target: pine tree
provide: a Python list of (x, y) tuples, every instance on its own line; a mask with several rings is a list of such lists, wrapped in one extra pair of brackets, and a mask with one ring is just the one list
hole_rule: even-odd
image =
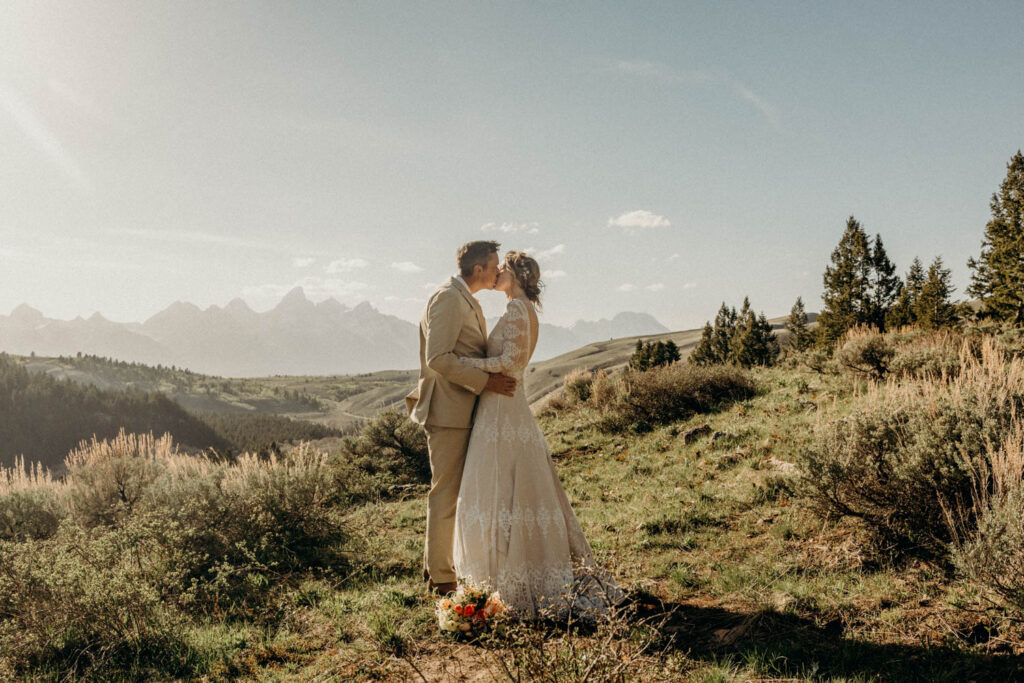
[(648, 370), (651, 366), (651, 346), (638, 339), (635, 348), (634, 353), (629, 362), (629, 367), (635, 370), (642, 371)]
[(972, 281), (966, 293), (981, 299), (983, 314), (1001, 320), (1008, 320), (1018, 325), (1024, 324), (1024, 156), (1019, 149), (1007, 165), (1007, 174), (1000, 186), (999, 192), (993, 194), (990, 204), (992, 219), (987, 223), (979, 259), (969, 259), (968, 266), (972, 271)]
[(732, 353), (730, 361), (747, 368), (757, 365), (767, 366), (774, 364), (779, 352), (779, 345), (771, 327), (763, 313), (758, 316), (746, 306), (746, 314), (739, 319), (734, 337), (732, 341)]
[(827, 266), (824, 275), (824, 307), (818, 320), (822, 341), (829, 349), (849, 329), (859, 323), (868, 321), (868, 295), (872, 266), (871, 251), (867, 235), (854, 217), (850, 215), (843, 236), (831, 256), (831, 266)]
[(667, 365), (681, 360), (681, 354), (679, 348), (672, 339), (665, 342)]
[(691, 353), (689, 357), (689, 362), (702, 366), (711, 365), (720, 362), (716, 359), (714, 345), (714, 331), (710, 322), (706, 322), (699, 343)]
[(896, 302), (902, 288), (902, 283), (896, 272), (896, 267), (889, 259), (883, 245), (880, 235), (876, 234), (870, 257), (871, 261), (871, 271), (869, 282), (867, 322), (880, 330), (885, 331), (887, 314)]
[(925, 329), (934, 329), (939, 327), (955, 325), (957, 318), (955, 304), (949, 300), (954, 290), (951, 284), (951, 271), (943, 267), (942, 257), (936, 257), (929, 268), (927, 276), (921, 288), (919, 296), (914, 306), (914, 313), (918, 324)]
[(714, 321), (714, 332), (712, 344), (713, 357), (717, 363), (726, 363), (730, 356), (730, 347), (737, 325), (737, 314), (735, 308), (728, 308), (723, 301)]
[(790, 316), (785, 325), (785, 329), (789, 332), (789, 347), (798, 352), (803, 351), (810, 347), (814, 337), (808, 327), (808, 319), (802, 299), (802, 297), (798, 297), (794, 305), (791, 310)]
[(919, 258), (915, 257), (907, 273), (900, 291), (899, 297), (887, 316), (886, 323), (888, 328), (893, 329), (913, 324), (917, 321), (915, 308), (925, 281), (923, 267)]

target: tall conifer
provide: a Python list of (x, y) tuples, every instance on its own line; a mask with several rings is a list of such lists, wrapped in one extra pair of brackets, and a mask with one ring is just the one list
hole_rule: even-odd
[(867, 322), (880, 330), (884, 331), (886, 326), (886, 317), (890, 310), (897, 301), (902, 287), (902, 281), (896, 273), (896, 267), (889, 259), (883, 245), (880, 235), (876, 234), (870, 255), (871, 265), (867, 306)]
[(802, 297), (798, 297), (792, 309), (789, 317), (785, 325), (785, 329), (789, 332), (789, 347), (796, 351), (803, 351), (810, 347), (814, 337), (808, 327), (808, 319), (802, 299)]
[(955, 325), (957, 317), (955, 304), (951, 302), (950, 298), (954, 289), (951, 283), (951, 271), (943, 266), (942, 258), (937, 256), (930, 266), (914, 307), (914, 311), (917, 323), (925, 329), (934, 329), (939, 327)]
[(898, 328), (902, 326), (914, 324), (917, 320), (915, 310), (925, 279), (923, 267), (919, 258), (915, 256), (904, 280), (899, 297), (887, 316), (887, 327), (891, 329)]
[(829, 349), (849, 329), (859, 323), (866, 322), (868, 317), (868, 295), (872, 265), (870, 245), (866, 234), (856, 219), (851, 215), (847, 221), (845, 232), (831, 256), (831, 265), (826, 267), (824, 275), (823, 310), (818, 320), (822, 341)]
[(1000, 320), (1008, 320), (1018, 325), (1024, 324), (1024, 156), (1019, 149), (1007, 165), (1007, 175), (1001, 183), (999, 191), (993, 194), (990, 205), (992, 217), (986, 226), (979, 259), (969, 258), (968, 265), (973, 272), (971, 284), (967, 290), (968, 295), (980, 298), (982, 303), (982, 313)]

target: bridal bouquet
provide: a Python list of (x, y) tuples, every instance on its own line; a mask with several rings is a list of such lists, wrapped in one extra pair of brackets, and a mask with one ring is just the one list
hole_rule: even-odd
[(505, 607), (498, 592), (493, 592), (477, 586), (460, 586), (457, 592), (449, 597), (442, 598), (438, 603), (437, 609), (440, 631), (456, 634), (476, 635), (490, 627), (496, 617), (505, 612)]

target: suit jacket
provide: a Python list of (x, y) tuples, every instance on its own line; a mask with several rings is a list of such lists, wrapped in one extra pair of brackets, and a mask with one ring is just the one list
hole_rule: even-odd
[(489, 377), (488, 372), (459, 363), (459, 357), (485, 358), (487, 350), (486, 324), (481, 308), (466, 286), (455, 277), (451, 278), (430, 297), (419, 327), (420, 371), (417, 386), (405, 399), (410, 418), (416, 423), (441, 427), (470, 428), (477, 397), (483, 390)]

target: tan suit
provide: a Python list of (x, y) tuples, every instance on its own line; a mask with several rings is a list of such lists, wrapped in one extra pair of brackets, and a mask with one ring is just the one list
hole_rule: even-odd
[(432, 475), (431, 487), (428, 497), (427, 529), (424, 554), (424, 577), (439, 583), (455, 581), (453, 554), (453, 537), (456, 506), (476, 400), (488, 381), (488, 372), (461, 364), (459, 357), (486, 358), (486, 324), (481, 308), (464, 283), (453, 276), (431, 296), (419, 326), (420, 371), (417, 386), (405, 399), (411, 420), (425, 427)]

